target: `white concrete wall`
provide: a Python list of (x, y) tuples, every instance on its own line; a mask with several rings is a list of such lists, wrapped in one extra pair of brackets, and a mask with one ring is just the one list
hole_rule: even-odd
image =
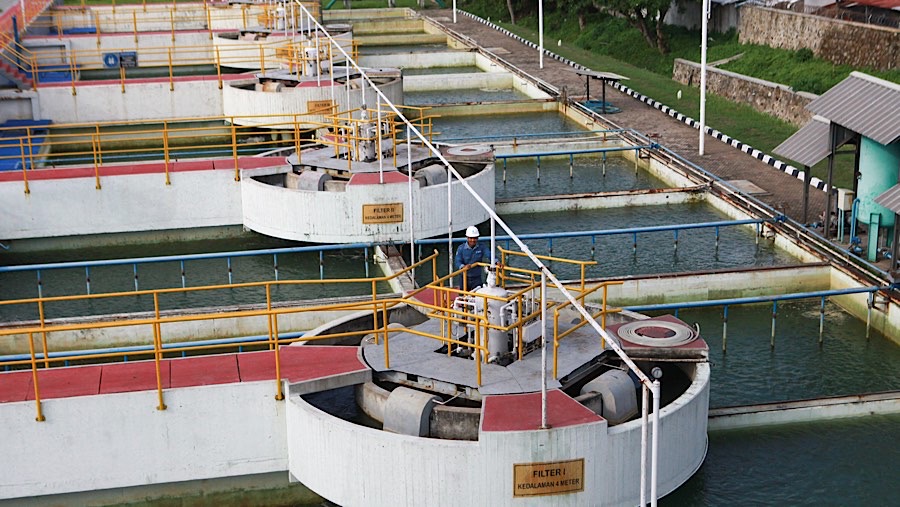
[(76, 26), (81, 27), (96, 26), (101, 33), (110, 32), (131, 32), (135, 30), (134, 19), (136, 14), (138, 31), (160, 31), (171, 30), (173, 20), (176, 30), (194, 30), (206, 28), (206, 15), (202, 4), (178, 4), (177, 10), (170, 10), (171, 5), (149, 4), (146, 9), (141, 5), (122, 5), (110, 6), (92, 5), (85, 10), (68, 9), (60, 12), (63, 17), (63, 26)]
[(164, 173), (112, 176), (101, 176), (102, 190), (96, 190), (94, 177), (29, 181), (31, 194), (25, 194), (22, 182), (0, 182), (0, 228), (0, 239), (17, 239), (205, 227), (241, 224), (240, 185), (234, 181), (234, 170), (207, 170), (170, 173), (171, 185), (166, 185)]
[[(830, 289), (830, 266), (824, 265), (795, 267), (759, 271), (751, 270), (727, 273), (693, 274), (689, 276), (653, 276), (626, 278), (623, 284), (610, 286), (608, 290), (608, 304), (618, 306), (668, 303), (690, 301), (703, 301), (730, 298), (762, 296)], [(589, 302), (599, 303), (602, 294), (596, 293), (588, 297)], [(601, 257), (603, 252), (598, 251), (596, 256)]]
[(262, 68), (271, 69), (276, 69), (280, 67), (279, 60), (276, 56), (276, 48), (289, 46), (291, 40), (282, 36), (271, 36), (263, 40), (251, 41), (240, 40), (224, 37), (219, 33), (214, 38), (213, 61), (215, 61), (215, 50), (219, 51), (219, 60), (223, 66), (242, 69), (258, 69)]
[(41, 118), (51, 119), (56, 123), (109, 122), (129, 120), (158, 120), (178, 118), (200, 118), (223, 115), (222, 95), (216, 80), (176, 82), (172, 91), (169, 82), (126, 82), (124, 94), (120, 84), (83, 86), (77, 87), (77, 94), (73, 96), (71, 86), (39, 87), (37, 91), (40, 98)]
[[(447, 184), (421, 188), (413, 181), (413, 206), (409, 206), (408, 183), (394, 183), (367, 185), (348, 185), (345, 192), (310, 191), (290, 189), (268, 185), (252, 179), (248, 174), (243, 175), (241, 186), (244, 225), (252, 230), (271, 236), (294, 240), (326, 243), (357, 242), (407, 241), (410, 233), (410, 209), (417, 238), (427, 238), (447, 232)], [(452, 183), (454, 231), (488, 220), (488, 213), (475, 203), (459, 182)], [(404, 207), (404, 222), (387, 224), (363, 224), (362, 217), (363, 204), (402, 202)], [(490, 206), (494, 204), (494, 168), (490, 166), (466, 180)]]
[[(280, 92), (258, 92), (253, 89), (239, 88), (230, 84), (247, 84), (255, 81), (242, 81), (226, 84), (222, 89), (223, 112), (225, 116), (244, 116), (244, 118), (235, 118), (235, 123), (240, 125), (267, 124), (285, 122), (290, 124), (280, 128), (293, 129), (294, 117), (286, 115), (300, 114), (305, 115), (300, 121), (306, 120), (318, 122), (326, 122), (325, 115), (308, 115), (308, 101), (334, 100), (338, 111), (345, 111), (359, 108), (363, 104), (373, 105), (379, 102), (376, 92), (368, 85), (365, 90), (365, 99), (360, 91), (354, 90), (348, 95), (344, 86), (340, 85), (333, 87), (308, 87), (284, 89)], [(394, 104), (403, 104), (403, 85), (402, 80), (396, 79), (378, 86), (382, 91)], [(248, 116), (266, 115), (266, 118), (253, 118)], [(304, 126), (319, 126), (316, 124), (301, 124)]]
[(403, 81), (404, 92), (434, 91), (489, 88), (494, 89), (513, 89), (513, 75), (504, 73), (460, 73), (457, 74), (414, 75), (404, 76)]
[[(77, 330), (55, 331), (46, 333), (47, 348), (50, 353), (65, 351), (128, 346), (152, 346), (154, 333), (151, 325), (125, 325), (126, 320), (121, 318), (100, 317), (89, 321), (115, 320), (121, 326)], [(173, 322), (164, 323), (160, 325), (162, 344), (169, 344), (188, 341), (254, 336), (268, 336), (268, 320), (264, 317), (242, 317)], [(282, 314), (278, 316), (278, 331), (282, 334), (312, 329), (351, 313), (348, 309), (343, 311), (323, 311)], [(0, 354), (29, 354), (28, 334), (5, 334), (0, 341)], [(36, 351), (42, 353), (42, 334), (33, 334), (31, 338)], [(129, 314), (131, 319), (153, 318), (151, 314)], [(211, 311), (220, 312), (227, 309), (217, 308)], [(197, 311), (186, 312), (197, 316)], [(359, 284), (361, 293), (364, 284)]]
[(629, 206), (647, 206), (701, 202), (705, 200), (705, 193), (674, 190), (662, 192), (605, 192), (593, 195), (587, 195), (581, 194), (576, 197), (561, 196), (556, 198), (514, 200), (496, 203), (496, 211), (502, 215), (520, 213), (552, 212), (591, 209), (598, 209), (617, 208)]
[(288, 467), (283, 402), (274, 401), (275, 381), (234, 384), (170, 389), (164, 392), (167, 410), (158, 411), (155, 391), (45, 400), (43, 406), (46, 422), (35, 422), (35, 402), (3, 403), (0, 407), (0, 424), (6, 435), (0, 448), (8, 459), (0, 460), (0, 499), (106, 489), (281, 471)]
[[(39, 37), (31, 36), (24, 39), (27, 46), (51, 45), (65, 43), (76, 53), (75, 62), (84, 68), (103, 68), (103, 54), (110, 52), (137, 51), (137, 63), (139, 67), (168, 66), (168, 48), (172, 47), (173, 64), (198, 64), (214, 62), (215, 54), (213, 45), (208, 33), (198, 32), (176, 32), (174, 43), (170, 33), (139, 34), (136, 41), (133, 33), (103, 34), (99, 37), (87, 36), (67, 37), (63, 40), (51, 36)], [(40, 48), (35, 48), (38, 55), (42, 52)]]
[[(640, 419), (609, 429), (605, 421), (576, 426), (521, 432), (481, 432), (477, 442), (449, 441), (398, 435), (337, 420), (313, 407), (297, 396), (289, 396), (287, 411), (289, 468), (293, 476), (324, 497), (345, 507), (411, 505), (446, 506), (497, 505), (634, 505), (639, 501), (640, 467)], [(695, 382), (684, 395), (661, 411), (659, 494), (664, 495), (677, 487), (693, 474), (703, 461), (707, 448), (706, 425), (709, 385), (709, 365), (698, 364)], [(584, 491), (551, 497), (513, 498), (513, 464), (565, 460), (585, 458)]]
[(363, 67), (392, 68), (421, 68), (444, 67), (455, 67), (476, 66), (476, 53), (469, 52), (449, 51), (447, 52), (407, 53), (359, 55), (358, 64)]

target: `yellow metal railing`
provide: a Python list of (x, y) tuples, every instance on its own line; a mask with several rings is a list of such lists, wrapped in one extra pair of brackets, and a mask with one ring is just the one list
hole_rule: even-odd
[[(141, 355), (134, 352), (100, 352), (93, 354), (56, 354), (51, 358), (48, 336), (55, 333), (103, 330), (108, 333), (112, 330), (139, 327), (151, 327), (152, 350), (145, 353), (153, 355), (156, 370), (158, 410), (166, 410), (161, 378), (160, 365), (163, 355), (170, 353), (211, 351), (243, 345), (260, 345), (260, 342), (252, 341), (223, 344), (164, 347), (163, 326), (188, 322), (208, 322), (224, 319), (246, 319), (263, 317), (267, 319), (268, 338), (264, 344), (273, 350), (276, 370), (276, 399), (283, 399), (281, 376), (280, 346), (300, 341), (315, 341), (377, 333), (382, 335), (385, 342), (386, 366), (389, 366), (388, 333), (397, 329), (388, 329), (387, 310), (398, 304), (410, 302), (402, 298), (378, 299), (377, 284), (402, 276), (412, 270), (429, 263), (433, 264), (439, 254), (435, 253), (390, 276), (367, 278), (257, 282), (186, 288), (161, 289), (119, 293), (53, 297), (0, 301), (0, 306), (37, 305), (39, 317), (38, 324), (0, 330), (0, 339), (11, 339), (16, 336), (26, 336), (29, 343), (29, 359), (1, 361), (0, 367), (29, 365), (32, 371), (36, 408), (36, 420), (43, 421), (38, 371), (40, 367), (49, 368), (50, 364), (74, 360), (122, 359), (126, 356)], [(153, 300), (152, 317), (138, 317), (122, 319), (99, 320), (88, 323), (58, 324), (48, 322), (45, 316), (46, 306), (51, 303), (122, 298), (132, 299), (138, 296), (150, 296)], [(160, 307), (160, 297), (221, 290), (250, 289), (263, 289), (265, 294), (265, 308), (257, 310), (213, 311), (184, 315), (163, 316)], [(327, 311), (353, 311), (363, 309), (372, 310), (373, 324), (371, 329), (295, 338), (280, 338), (279, 333), (279, 317), (292, 314)], [(372, 289), (372, 301), (327, 304), (302, 307), (275, 308), (272, 301), (272, 288), (282, 286), (319, 285), (323, 283), (336, 284), (361, 284)], [(42, 359), (38, 358), (35, 345), (35, 335), (40, 337)]]
[[(476, 385), (482, 384), (482, 365), (487, 362), (490, 348), (490, 330), (518, 334), (518, 355), (521, 360), (523, 353), (523, 324), (540, 318), (542, 305), (553, 312), (554, 377), (557, 376), (557, 354), (560, 341), (586, 323), (585, 319), (563, 332), (559, 332), (558, 315), (569, 303), (552, 302), (541, 292), (541, 284), (533, 281), (537, 271), (500, 266), (498, 270), (530, 275), (533, 279), (503, 296), (469, 292), (444, 285), (454, 276), (465, 276), (465, 269), (441, 277), (437, 275), (437, 251), (433, 254), (390, 276), (323, 280), (288, 280), (84, 295), (47, 297), (0, 301), (0, 306), (37, 305), (39, 318), (35, 324), (0, 330), (0, 340), (27, 336), (29, 352), (27, 359), (0, 361), (0, 367), (30, 366), (38, 421), (44, 420), (38, 371), (59, 362), (72, 361), (121, 359), (125, 356), (152, 355), (157, 375), (157, 409), (166, 410), (160, 367), (164, 354), (219, 351), (242, 346), (265, 346), (274, 351), (276, 390), (275, 399), (283, 399), (280, 346), (300, 341), (310, 341), (374, 335), (376, 343), (384, 343), (385, 368), (390, 368), (390, 333), (403, 332), (426, 337), (447, 344), (448, 356), (456, 345), (474, 350)], [(166, 343), (163, 328), (180, 323), (196, 323), (266, 318), (267, 337), (265, 341), (231, 341), (227, 344), (185, 345)], [(153, 305), (152, 316), (138, 315), (123, 319), (99, 318), (91, 322), (65, 323), (50, 322), (46, 317), (46, 307), (54, 303), (142, 297), (152, 297)], [(193, 314), (162, 315), (160, 298), (194, 293), (256, 289), (264, 292), (265, 308), (245, 310), (221, 311), (199, 310)], [(49, 336), (58, 333), (86, 334), (93, 330), (102, 330), (104, 334), (139, 327), (131, 334), (138, 337), (144, 335), (153, 347), (145, 352), (121, 351), (86, 354), (51, 350)], [(286, 316), (313, 312), (356, 311), (372, 311), (372, 325), (365, 329), (291, 338), (282, 338), (279, 326)], [(280, 287), (325, 284), (358, 284), (371, 290), (371, 300), (302, 306), (276, 307), (273, 303), (273, 289)], [(377, 285), (400, 276), (431, 263), (431, 283), (400, 298), (378, 298)], [(440, 321), (440, 335), (406, 327), (388, 328), (388, 311), (400, 304), (409, 305)], [(516, 303), (517, 320), (504, 326), (490, 321), (486, 312), (491, 301), (505, 304)], [(620, 310), (606, 307), (606, 288), (618, 282), (605, 282), (588, 289), (574, 289), (581, 304), (587, 296), (603, 288), (602, 308), (593, 316), (604, 316)], [(459, 295), (481, 298), (483, 311), (470, 311), (453, 307), (452, 301)], [(474, 329), (474, 343), (456, 339), (452, 331), (453, 325), (470, 326)], [(427, 290), (433, 291), (434, 299), (430, 304), (414, 297)], [(561, 262), (580, 263), (569, 259), (552, 258)], [(543, 336), (544, 346), (549, 344), (549, 336)], [(40, 355), (35, 344), (40, 343)]]
[[(80, 8), (64, 8), (51, 10), (30, 25), (57, 33), (61, 38), (66, 31), (89, 28), (99, 36), (105, 33), (135, 33), (169, 31), (174, 35), (178, 30), (208, 30), (211, 34), (215, 31), (257, 28), (261, 27), (270, 30), (283, 29), (285, 22), (291, 19), (290, 7), (283, 14), (275, 4), (262, 3), (225, 6), (219, 3), (217, 7), (210, 2), (182, 4), (180, 8), (176, 2), (163, 3), (145, 2), (124, 2), (113, 0), (109, 5), (87, 4), (83, 1)], [(317, 20), (321, 20), (320, 4), (316, 2), (301, 2), (304, 6)], [(293, 9), (293, 26), (298, 27), (307, 23), (300, 20), (300, 9)]]
[[(0, 160), (11, 160), (20, 164), (26, 193), (30, 192), (28, 181), (28, 171), (64, 166), (93, 168), (96, 189), (102, 189), (101, 168), (125, 162), (148, 161), (162, 161), (166, 184), (170, 183), (170, 173), (174, 160), (229, 158), (233, 160), (235, 182), (240, 180), (239, 157), (281, 148), (292, 148), (301, 156), (304, 148), (311, 142), (333, 147), (338, 152), (359, 154), (359, 144), (365, 141), (380, 142), (377, 132), (363, 135), (359, 131), (361, 119), (353, 118), (355, 111), (340, 112), (332, 115), (324, 115), (320, 113), (267, 115), (223, 116), (118, 122), (55, 124), (45, 126), (0, 128), (0, 132), (11, 144), (21, 146), (18, 154), (0, 155)], [(420, 128), (430, 131), (431, 116), (425, 116)], [(406, 140), (398, 140), (396, 129), (393, 129), (394, 152), (396, 161), (396, 144)], [(347, 156), (348, 171), (352, 162)], [(318, 135), (324, 132), (333, 133), (329, 135)], [(398, 125), (391, 119), (391, 125)]]

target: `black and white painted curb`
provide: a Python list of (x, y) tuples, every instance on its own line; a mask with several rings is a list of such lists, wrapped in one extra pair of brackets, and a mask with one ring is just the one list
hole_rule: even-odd
[[(775, 158), (721, 132), (706, 126), (705, 130), (707, 134), (746, 153), (763, 162), (802, 181), (806, 179), (804, 171)], [(699, 121), (680, 113), (676, 110), (619, 83), (611, 85), (622, 92), (640, 101), (665, 113), (681, 122), (699, 130)], [(510, 31), (480, 17), (465, 11), (457, 11), (470, 18), (494, 29), (534, 49), (538, 49), (538, 45)], [(548, 56), (579, 70), (592, 70), (587, 67), (556, 54), (544, 48), (544, 53)], [(825, 191), (827, 187), (827, 183), (818, 178), (812, 177), (810, 183), (812, 187)]]

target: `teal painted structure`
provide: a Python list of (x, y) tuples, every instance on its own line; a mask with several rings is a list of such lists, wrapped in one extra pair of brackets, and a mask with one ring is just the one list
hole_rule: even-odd
[(879, 214), (881, 227), (894, 227), (894, 213), (886, 208), (873, 202), (875, 198), (898, 183), (898, 173), (900, 173), (900, 144), (883, 145), (869, 138), (862, 136), (861, 141), (859, 164), (860, 175), (857, 196), (860, 200), (859, 213), (860, 219), (865, 221), (873, 214)]

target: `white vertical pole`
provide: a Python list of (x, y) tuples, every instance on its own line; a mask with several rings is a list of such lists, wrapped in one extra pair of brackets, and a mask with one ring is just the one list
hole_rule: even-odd
[[(454, 271), (454, 253), (452, 239), (453, 228), (452, 215), (452, 187), (453, 175), (448, 165), (447, 170), (447, 201), (448, 223), (448, 250), (449, 256), (448, 261), (449, 269), (448, 273)], [(451, 286), (454, 280), (452, 277), (450, 281)], [(466, 287), (467, 289), (471, 290), (471, 288)], [(459, 286), (463, 286), (462, 282)]]
[(321, 86), (321, 75), (320, 54), (320, 48), (319, 43), (318, 30), (317, 29), (315, 38), (316, 70), (317, 86)]
[(381, 101), (377, 100), (376, 109), (375, 133), (376, 139), (375, 141), (378, 152), (377, 156), (379, 164), (379, 183), (384, 184), (383, 161), (383, 157), (381, 139)]
[(706, 88), (707, 66), (707, 51), (708, 29), (709, 0), (702, 0), (702, 8), (701, 53), (700, 99), (700, 121), (699, 148), (699, 155), (704, 155), (706, 116)]
[(539, 65), (542, 70), (543, 68), (543, 55), (544, 51), (543, 38), (543, 0), (539, 0), (538, 10), (539, 18)]
[[(410, 267), (415, 263), (415, 226), (413, 210), (414, 210), (413, 199), (413, 183), (411, 159), (411, 132), (408, 125), (406, 134), (407, 144), (407, 157), (408, 187), (409, 213), (410, 241)], [(413, 268), (411, 272), (414, 284), (415, 282), (415, 269)]]
[(491, 248), (491, 266), (494, 266), (496, 263), (496, 224), (492, 217), (490, 222)]
[(651, 459), (651, 482), (650, 486), (651, 490), (650, 502), (652, 507), (656, 507), (658, 498), (657, 484), (658, 480), (658, 463), (659, 429), (660, 393), (660, 384), (658, 380), (654, 380), (651, 389), (653, 400), (653, 425), (652, 436)]
[(648, 418), (648, 398), (649, 390), (647, 386), (642, 383), (642, 402), (641, 437), (641, 446), (640, 485), (641, 489), (640, 494), (640, 504), (642, 507), (646, 506), (646, 492), (647, 472), (646, 468), (647, 458)]
[(541, 275), (541, 312), (542, 344), (541, 367), (541, 428), (544, 429), (548, 428), (547, 419), (547, 349), (550, 344), (547, 334), (546, 315), (546, 273), (542, 268)]
[(453, 0), (453, 22), (454, 24), (457, 23), (457, 5), (456, 0)]

